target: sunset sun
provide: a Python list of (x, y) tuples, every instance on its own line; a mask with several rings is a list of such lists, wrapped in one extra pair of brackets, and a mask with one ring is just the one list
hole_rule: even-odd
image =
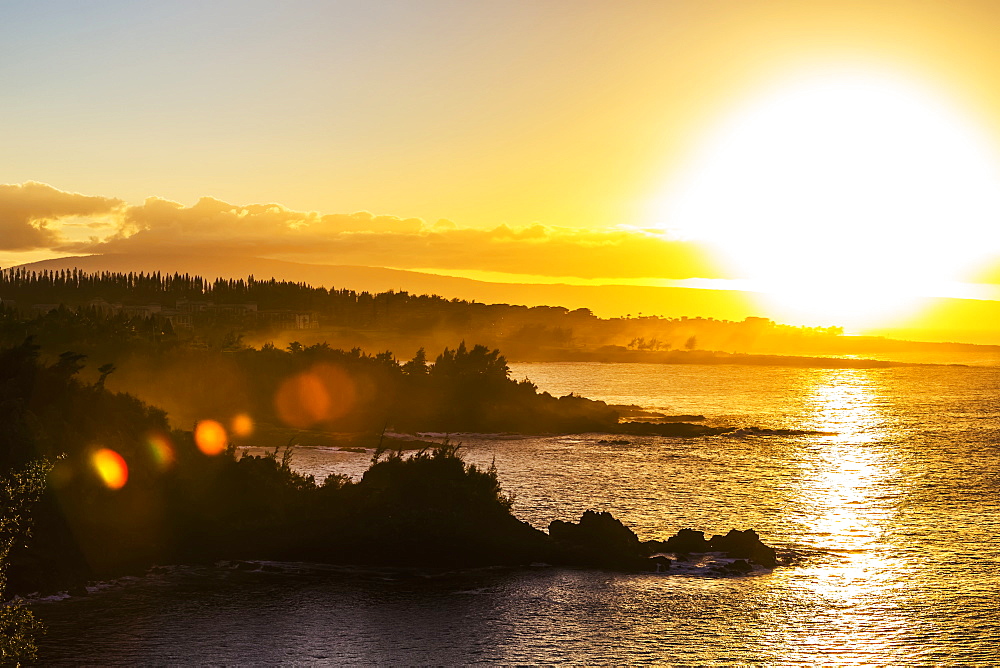
[(996, 246), (1000, 213), (1000, 170), (991, 138), (953, 103), (930, 87), (893, 75), (846, 68), (804, 75), (769, 88), (731, 111), (714, 126), (660, 203), (659, 220), (677, 235), (709, 244), (735, 275), (770, 296), (775, 308), (802, 318), (827, 317), (856, 327), (902, 313), (914, 298), (924, 296), (972, 296), (961, 282)]

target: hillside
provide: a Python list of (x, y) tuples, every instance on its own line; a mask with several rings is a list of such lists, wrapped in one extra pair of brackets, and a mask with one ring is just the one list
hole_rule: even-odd
[[(764, 314), (754, 293), (686, 288), (618, 285), (524, 284), (491, 282), (381, 267), (307, 264), (248, 256), (223, 255), (165, 254), (96, 255), (61, 258), (19, 265), (36, 271), (78, 268), (85, 271), (189, 273), (210, 278), (267, 278), (306, 283), (313, 286), (371, 292), (402, 291), (491, 304), (513, 304), (529, 306), (557, 305), (573, 310), (585, 307), (602, 319), (646, 314), (669, 318), (696, 317), (737, 321)], [(1000, 321), (1000, 302), (987, 300), (937, 298), (925, 300), (922, 309), (897, 325), (867, 332), (849, 345), (838, 345), (834, 350), (816, 349), (790, 352), (801, 354), (861, 354), (971, 352), (966, 348), (886, 344), (882, 338), (920, 342), (1000, 345), (1000, 333), (994, 324)], [(758, 352), (781, 353), (779, 349)], [(822, 324), (836, 327), (836, 321)]]
[(450, 299), (531, 306), (559, 305), (570, 309), (587, 308), (600, 317), (609, 318), (642, 313), (668, 317), (701, 316), (732, 320), (740, 320), (757, 314), (751, 298), (744, 292), (615, 285), (597, 286), (497, 283), (388, 268), (344, 265), (316, 265), (253, 257), (181, 255), (158, 255), (98, 255), (62, 258), (19, 265), (35, 271), (77, 268), (86, 271), (186, 273), (210, 278), (244, 278), (248, 276), (306, 283), (313, 286), (371, 292), (406, 291), (416, 294), (436, 294)]
[[(727, 319), (652, 316), (601, 318), (586, 308), (492, 304), (403, 291), (373, 292), (315, 287), (305, 280), (290, 282), (268, 278), (267, 269), (295, 269), (298, 265), (262, 260), (255, 267), (266, 272), (249, 279), (213, 279), (177, 271), (151, 274), (41, 268), (43, 262), (2, 271), (0, 278), (0, 299), (5, 303), (5, 338), (12, 344), (31, 333), (51, 345), (103, 348), (115, 336), (161, 339), (168, 332), (194, 344), (227, 347), (238, 341), (252, 346), (325, 343), (349, 349), (392, 350), (407, 355), (420, 348), (439, 349), (464, 339), (502, 348), (514, 361), (573, 361), (830, 366), (816, 357), (867, 357), (892, 362), (996, 364), (1000, 358), (1000, 347), (950, 343), (930, 343), (844, 335), (840, 328), (809, 328), (784, 325), (762, 318)], [(331, 267), (361, 282), (363, 275), (394, 275), (402, 282), (414, 273), (359, 267)], [(102, 258), (81, 258), (81, 264), (101, 264)], [(247, 262), (229, 259), (232, 271)], [(55, 310), (62, 303), (70, 312)], [(122, 318), (140, 318), (131, 324)]]

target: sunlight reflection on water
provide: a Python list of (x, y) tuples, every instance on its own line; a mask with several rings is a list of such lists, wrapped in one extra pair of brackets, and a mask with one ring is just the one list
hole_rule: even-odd
[(810, 410), (805, 421), (810, 429), (835, 433), (831, 436), (824, 436), (815, 441), (811, 452), (805, 451), (799, 465), (805, 470), (799, 493), (804, 496), (800, 505), (806, 515), (805, 524), (812, 527), (814, 536), (822, 538), (820, 546), (854, 552), (868, 548), (884, 534), (883, 526), (892, 521), (891, 499), (895, 490), (892, 482), (899, 474), (879, 444), (885, 441), (888, 421), (877, 401), (878, 397), (867, 372), (858, 370), (818, 371), (807, 406)]
[(898, 559), (890, 558), (882, 547), (887, 528), (895, 522), (894, 500), (899, 471), (882, 446), (892, 430), (891, 418), (885, 411), (883, 392), (867, 370), (812, 370), (809, 379), (812, 385), (805, 392), (803, 423), (809, 429), (834, 433), (817, 439), (804, 448), (798, 464), (803, 470), (796, 507), (803, 525), (811, 528), (811, 544), (836, 554), (838, 558), (821, 566), (808, 566), (795, 572), (779, 570), (775, 575), (775, 587), (799, 587), (825, 611), (821, 624), (805, 625), (783, 643), (782, 656), (811, 662), (824, 655), (842, 664), (866, 663), (874, 656), (887, 658), (900, 649), (899, 636), (908, 630), (910, 621), (890, 603), (896, 573), (907, 567)]

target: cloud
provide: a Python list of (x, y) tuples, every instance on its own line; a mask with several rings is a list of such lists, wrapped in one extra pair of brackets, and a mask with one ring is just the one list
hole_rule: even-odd
[[(315, 263), (395, 267), (404, 269), (475, 270), (581, 278), (724, 278), (703, 249), (690, 242), (670, 240), (649, 231), (623, 228), (591, 229), (545, 226), (499, 226), (491, 229), (469, 228), (444, 219), (430, 225), (419, 219), (360, 212), (328, 215), (291, 210), (278, 204), (235, 205), (207, 196), (190, 206), (152, 196), (140, 205), (127, 206), (117, 199), (65, 193), (44, 184), (28, 183), (18, 186), (1, 186), (0, 206), (7, 230), (22, 234), (16, 245), (9, 241), (6, 249), (50, 248), (63, 253), (171, 254), (176, 253), (249, 255)], [(115, 223), (110, 234), (92, 221), (81, 224), (95, 235), (86, 240), (70, 240), (45, 226), (48, 221), (91, 215), (106, 216)]]
[(0, 184), (0, 250), (19, 251), (54, 247), (63, 242), (58, 230), (50, 226), (64, 218), (108, 214), (120, 209), (123, 204), (120, 200), (65, 192), (43, 183), (27, 182), (21, 184)]
[[(403, 268), (473, 269), (524, 274), (587, 278), (665, 278), (720, 277), (720, 273), (703, 250), (693, 244), (667, 240), (658, 236), (610, 229), (598, 230), (552, 227), (535, 225), (524, 228), (500, 227), (489, 230), (466, 228), (426, 231), (416, 235), (372, 235), (386, 257), (383, 263)], [(341, 239), (339, 251), (354, 256), (364, 253), (361, 239)]]

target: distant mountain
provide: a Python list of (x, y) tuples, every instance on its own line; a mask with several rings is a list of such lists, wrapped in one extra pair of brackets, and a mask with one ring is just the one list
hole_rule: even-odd
[(610, 285), (604, 286), (581, 286), (561, 284), (514, 284), (489, 282), (403, 270), (363, 266), (307, 264), (252, 257), (180, 255), (95, 255), (53, 259), (20, 265), (33, 270), (54, 270), (76, 268), (87, 271), (186, 273), (210, 278), (245, 278), (251, 274), (258, 280), (273, 278), (332, 288), (372, 292), (399, 291), (490, 303), (561, 306), (571, 309), (588, 308), (601, 317), (636, 316), (640, 313), (671, 317), (700, 316), (739, 321), (749, 316), (759, 315), (751, 293), (697, 289)]

